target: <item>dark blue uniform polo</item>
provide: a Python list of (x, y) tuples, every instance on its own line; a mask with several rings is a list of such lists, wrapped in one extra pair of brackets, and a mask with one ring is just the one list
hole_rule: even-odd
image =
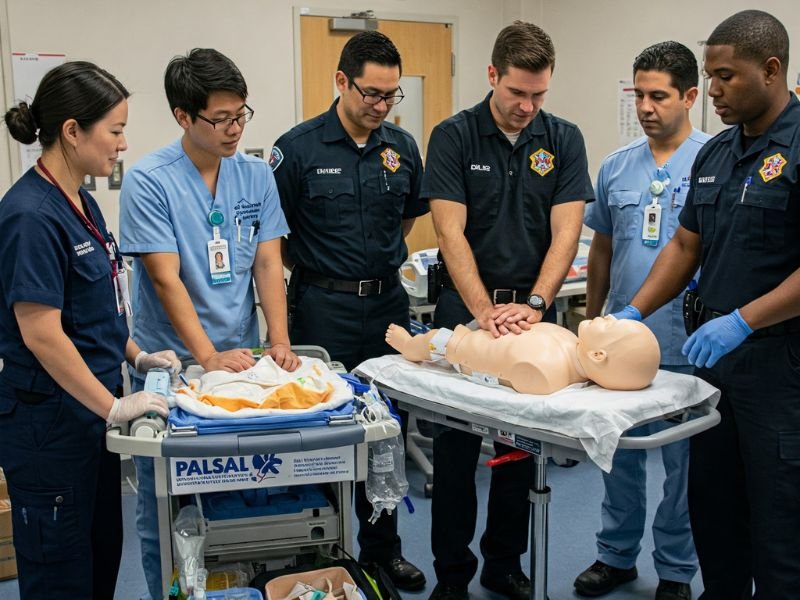
[[(712, 368), (697, 369), (695, 374), (722, 390), (718, 408), (722, 416), (721, 424), (690, 439), (689, 506), (692, 529), (705, 587), (704, 597), (710, 600), (751, 597), (753, 580), (759, 598), (797, 598), (800, 581), (800, 554), (797, 550), (800, 526), (800, 317), (754, 331), (741, 345), (720, 359)], [(691, 187), (679, 221), (686, 229), (700, 235), (702, 245), (699, 294), (706, 307), (727, 314), (776, 288), (800, 267), (800, 103), (793, 94), (786, 108), (763, 135), (745, 141), (741, 126), (732, 127), (709, 141), (699, 153), (693, 169)]]
[(428, 203), (419, 199), (422, 170), (421, 158), (414, 139), (405, 131), (386, 122), (372, 132), (364, 149), (358, 148), (343, 127), (336, 113), (337, 100), (327, 112), (297, 126), (277, 140), (271, 160), (283, 207), (291, 232), (288, 237), (288, 257), (294, 264), (338, 279), (355, 280), (384, 277), (396, 273), (407, 256), (407, 248), (401, 232), (402, 219), (412, 218), (428, 213)]
[[(105, 450), (105, 421), (59, 387), (25, 346), (12, 308), (16, 302), (31, 302), (61, 309), (61, 326), (95, 376), (113, 393), (121, 389), (121, 366), (128, 337), (125, 316), (117, 313), (111, 266), (106, 250), (86, 229), (60, 192), (31, 169), (10, 189), (0, 204), (0, 351), (4, 364), (0, 375), (0, 462), (6, 473), (12, 506), (12, 519), (21, 597), (76, 598), (112, 598), (122, 549), (122, 530), (119, 457)], [(95, 201), (85, 193), (86, 203), (101, 233), (107, 228)]]
[[(50, 394), (56, 389), (49, 377), (39, 375), (43, 370), (36, 359), (24, 344), (13, 310), (15, 302), (30, 302), (54, 307), (61, 310), (62, 327), (95, 376), (99, 378), (112, 390), (118, 384), (128, 333), (125, 316), (117, 313), (110, 261), (107, 252), (82, 224), (59, 191), (33, 170), (29, 170), (9, 191), (0, 205), (0, 221), (4, 233), (0, 238), (0, 352), (5, 364), (0, 379), (14, 378), (13, 385)], [(106, 224), (94, 199), (84, 192), (90, 210), (101, 232), (106, 232)], [(47, 380), (42, 390), (35, 386)], [(30, 387), (25, 379), (30, 372)]]
[(800, 266), (800, 134), (800, 103), (792, 93), (788, 106), (767, 132), (745, 147), (740, 126), (730, 128), (713, 138), (698, 154), (693, 170), (691, 185), (680, 221), (685, 228), (700, 235), (702, 240), (702, 268), (698, 286), (700, 297), (708, 307), (726, 314), (775, 288)]
[(422, 194), (422, 198), (451, 200), (467, 205), (466, 238), (473, 252), (481, 279), (488, 289), (499, 288), (530, 289), (538, 276), (540, 268), (551, 242), (550, 211), (553, 206), (576, 200), (592, 201), (594, 197), (582, 134), (575, 125), (542, 111), (521, 133), (514, 147), (494, 122), (489, 105), (489, 95), (483, 102), (444, 121), (435, 128), (430, 139)]

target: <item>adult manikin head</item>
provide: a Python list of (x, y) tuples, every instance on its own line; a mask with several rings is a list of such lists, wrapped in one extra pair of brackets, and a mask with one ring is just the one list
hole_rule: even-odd
[(640, 322), (626, 319), (618, 320), (611, 315), (581, 322), (578, 331), (578, 360), (587, 377), (602, 387), (621, 390), (637, 390), (648, 386), (656, 375), (660, 361), (660, 351), (656, 337), (648, 327)]

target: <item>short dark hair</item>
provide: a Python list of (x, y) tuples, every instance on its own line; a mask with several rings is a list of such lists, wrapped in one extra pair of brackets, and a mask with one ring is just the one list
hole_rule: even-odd
[(350, 81), (362, 75), (365, 63), (371, 62), (384, 66), (392, 67), (397, 66), (402, 76), (402, 61), (398, 50), (390, 38), (378, 31), (364, 31), (356, 34), (347, 41), (341, 52), (337, 70), (342, 71)]
[(43, 148), (49, 148), (60, 139), (62, 126), (68, 119), (75, 119), (83, 130), (88, 130), (118, 104), (130, 96), (126, 88), (112, 75), (93, 63), (82, 61), (71, 61), (56, 67), (46, 73), (39, 85), (31, 103), (22, 102), (5, 113), (5, 122), (12, 137), (23, 144), (31, 144), (38, 139)]
[(786, 29), (780, 21), (770, 14), (759, 10), (743, 10), (726, 19), (715, 28), (706, 42), (707, 46), (718, 45), (729, 45), (734, 47), (734, 56), (751, 60), (761, 63), (772, 57), (776, 57), (780, 60), (782, 70), (786, 73), (788, 67), (789, 53), (789, 37)]
[(697, 60), (691, 50), (682, 44), (675, 41), (666, 41), (647, 47), (635, 59), (633, 65), (633, 72), (634, 78), (638, 71), (659, 71), (667, 73), (671, 76), (671, 85), (677, 89), (682, 98), (688, 89), (698, 86), (699, 80), (699, 73)]
[(182, 108), (194, 122), (200, 110), (206, 107), (211, 93), (217, 91), (228, 91), (239, 95), (243, 101), (247, 99), (248, 93), (245, 80), (235, 63), (216, 49), (194, 48), (185, 56), (176, 56), (169, 63), (165, 71), (164, 80), (165, 89), (170, 108), (173, 113), (176, 108)]
[(493, 65), (501, 76), (505, 75), (510, 67), (536, 72), (549, 68), (553, 71), (555, 64), (555, 52), (553, 42), (549, 35), (536, 25), (518, 20), (512, 24), (502, 29), (497, 37), (493, 48), (491, 60)]

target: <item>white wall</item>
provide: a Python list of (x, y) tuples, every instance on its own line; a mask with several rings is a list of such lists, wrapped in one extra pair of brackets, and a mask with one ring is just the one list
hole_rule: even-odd
[[(654, 43), (671, 39), (682, 43), (694, 51), (699, 62), (702, 55), (698, 40), (704, 40), (721, 21), (740, 10), (755, 8), (769, 12), (781, 20), (788, 30), (791, 42), (789, 72), (790, 89), (794, 89), (800, 67), (800, 13), (797, 0), (711, 0), (705, 3), (694, 0), (673, 0), (665, 3), (643, 2), (639, 0), (565, 0), (551, 1), (536, 0), (523, 3), (523, 18), (540, 24), (553, 38), (556, 50), (557, 62), (551, 90), (545, 104), (545, 109), (577, 123), (586, 138), (591, 174), (595, 177), (602, 159), (619, 145), (616, 122), (617, 80), (632, 78), (631, 65), (638, 52)], [(716, 132), (721, 129), (721, 124), (710, 108), (709, 131)], [(699, 98), (692, 116), (695, 127), (700, 127)]]
[[(294, 9), (302, 4), (288, 0), (237, 0), (226, 3), (208, 0), (140, 0), (124, 2), (93, 0), (66, 2), (59, 0), (0, 0), (0, 19), (5, 5), (8, 15), (8, 50), (18, 52), (63, 52), (70, 59), (93, 60), (117, 76), (132, 93), (127, 134), (130, 149), (122, 156), (127, 167), (146, 153), (175, 139), (181, 131), (172, 118), (164, 95), (162, 77), (169, 58), (195, 47), (214, 47), (230, 57), (239, 66), (247, 81), (255, 117), (246, 129), (241, 147), (262, 147), (268, 150), (276, 138), (295, 124)], [(430, 19), (441, 16), (445, 22), (455, 17), (454, 44), (457, 55), (457, 73), (454, 90), (456, 110), (475, 103), (487, 92), (486, 71), (494, 36), (506, 18), (519, 18), (522, 6), (518, 0), (504, 0), (501, 8), (479, 0), (371, 0), (367, 6), (348, 6), (337, 0), (313, 0), (312, 12), (344, 15), (371, 7), (378, 18)], [(106, 180), (101, 179), (96, 194), (111, 228), (117, 230), (117, 192), (108, 191)], [(0, 194), (12, 183), (8, 167), (0, 167)], [(1, 127), (0, 163), (9, 164), (2, 150), (9, 133)]]
[[(168, 59), (195, 46), (215, 47), (232, 58), (246, 75), (256, 116), (246, 129), (242, 147), (270, 147), (274, 139), (295, 123), (294, 10), (303, 5), (293, 0), (236, 0), (223, 4), (209, 0), (141, 0), (122, 2), (91, 0), (0, 0), (0, 21), (7, 10), (7, 22), (0, 29), (0, 46), (4, 51), (65, 52), (69, 58), (95, 61), (119, 77), (133, 93), (128, 134), (130, 149), (123, 157), (128, 166), (147, 152), (171, 141), (180, 133), (166, 105), (161, 78)], [(503, 25), (519, 17), (539, 24), (554, 38), (558, 64), (545, 108), (580, 125), (586, 139), (593, 177), (603, 157), (618, 146), (616, 122), (616, 81), (631, 76), (631, 61), (644, 46), (672, 38), (689, 46), (701, 57), (698, 41), (706, 38), (716, 24), (732, 13), (753, 6), (745, 0), (674, 0), (669, 3), (646, 3), (639, 0), (504, 0), (497, 2), (472, 0), (371, 0), (367, 6), (344, 5), (340, 0), (313, 0), (312, 12), (344, 15), (371, 7), (378, 18), (455, 19), (454, 47), (457, 57), (457, 73), (453, 84), (456, 111), (480, 100), (487, 91), (486, 69), (495, 35)], [(761, 0), (758, 6), (781, 19), (791, 34), (800, 30), (800, 16), (796, 0)], [(105, 180), (99, 180), (96, 194), (111, 226), (116, 229), (118, 192), (107, 191)], [(0, 194), (11, 184), (10, 160), (5, 150), (8, 134), (2, 126), (0, 144)], [(800, 40), (794, 38), (790, 63), (790, 84), (793, 89), (800, 66)], [(713, 130), (720, 129), (715, 115), (709, 117)], [(4, 79), (11, 79), (6, 56)], [(701, 118), (696, 110), (694, 121), (698, 127)]]

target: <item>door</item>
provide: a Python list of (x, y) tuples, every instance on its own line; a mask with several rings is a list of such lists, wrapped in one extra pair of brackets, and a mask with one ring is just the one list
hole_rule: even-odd
[[(406, 97), (401, 104), (394, 108), (387, 118), (415, 135), (424, 157), (432, 127), (452, 114), (452, 38), (452, 25), (445, 23), (379, 20), (377, 29), (393, 40), (401, 55), (403, 66), (403, 79), (408, 82), (404, 89)], [(334, 99), (334, 76), (342, 48), (355, 31), (329, 31), (329, 17), (304, 15), (300, 18), (303, 121), (311, 118), (327, 110)], [(436, 247), (437, 243), (430, 215), (417, 219), (414, 227), (407, 240), (410, 253), (422, 249)]]

